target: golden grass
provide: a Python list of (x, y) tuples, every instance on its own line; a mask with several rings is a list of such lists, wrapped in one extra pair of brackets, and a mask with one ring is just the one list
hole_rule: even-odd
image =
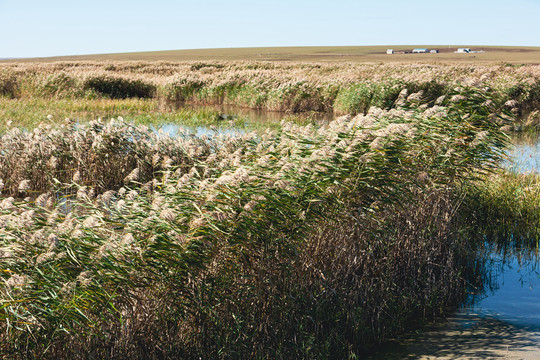
[[(336, 114), (349, 114), (366, 113), (372, 106), (387, 109), (395, 106), (400, 95), (421, 101), (415, 105), (432, 106), (446, 94), (465, 88), (482, 89), (497, 106), (523, 116), (540, 106), (540, 67), (535, 65), (495, 64), (442, 64), (323, 62), (304, 63), (297, 61), (270, 62), (266, 61), (122, 61), (95, 61), (12, 62), (0, 64), (0, 94), (3, 98), (0, 108), (0, 118), (24, 124), (38, 123), (49, 114), (56, 118), (86, 118), (128, 116), (168, 112), (185, 103), (204, 105), (232, 105), (246, 108), (293, 113), (306, 112), (332, 112)], [(143, 100), (125, 100), (138, 97)]]
[[(372, 62), (434, 63), (497, 63), (501, 62), (514, 63), (540, 63), (540, 47), (494, 46), (484, 46), (458, 45), (449, 47), (448, 45), (386, 45), (382, 46), (328, 46), (306, 47), (266, 47), (230, 48), (175, 50), (103, 54), (101, 54), (9, 60), (5, 60), (0, 62), (27, 61), (38, 61), (42, 62), (57, 61), (94, 61), (98, 60), (149, 61), (236, 60), (263, 61), (290, 61), (313, 62), (329, 61)], [(411, 50), (418, 47), (424, 47), (441, 50), (440, 54), (402, 54), (386, 55), (386, 49), (391, 48), (395, 50)], [(452, 52), (459, 47), (469, 47), (475, 50), (484, 50), (486, 53), (468, 54), (456, 54)]]

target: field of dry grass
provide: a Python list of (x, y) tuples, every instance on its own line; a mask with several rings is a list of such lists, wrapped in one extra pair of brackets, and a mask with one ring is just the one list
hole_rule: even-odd
[[(315, 47), (277, 47), (255, 48), (229, 48), (207, 49), (177, 50), (103, 54), (52, 57), (48, 58), (8, 60), (9, 61), (112, 61), (182, 61), (235, 60), (258, 61), (290, 61), (313, 62), (339, 61), (362, 62), (384, 62), (427, 63), (449, 62), (464, 63), (517, 63), (540, 64), (540, 47), (493, 46), (449, 45), (388, 45), (386, 46), (337, 46)], [(411, 50), (418, 47), (425, 47), (439, 50), (440, 54), (402, 54), (386, 55), (386, 50), (390, 48), (397, 51)], [(455, 54), (454, 51), (459, 47), (469, 47), (474, 50), (483, 50), (485, 53), (465, 54)]]

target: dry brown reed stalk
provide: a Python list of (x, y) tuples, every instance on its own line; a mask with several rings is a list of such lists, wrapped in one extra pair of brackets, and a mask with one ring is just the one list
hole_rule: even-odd
[[(358, 215), (356, 207), (341, 208), (338, 213), (326, 214), (328, 219), (310, 232), (299, 257), (290, 265), (288, 255), (271, 249), (260, 249), (255, 253), (244, 254), (254, 262), (246, 264), (242, 274), (229, 280), (226, 287), (233, 293), (246, 294), (232, 302), (222, 301), (221, 297), (213, 298), (211, 293), (200, 299), (199, 308), (212, 308), (212, 316), (217, 316), (210, 328), (201, 320), (206, 314), (197, 312), (185, 320), (180, 334), (182, 354), (192, 359), (205, 353), (220, 353), (220, 346), (226, 346), (232, 354), (262, 354), (274, 358), (309, 358), (322, 355), (344, 359), (352, 354), (363, 357), (382, 340), (402, 332), (410, 326), (432, 318), (463, 301), (471, 282), (481, 287), (481, 259), (476, 258), (467, 239), (458, 235), (459, 224), (455, 224), (453, 216), (460, 202), (447, 192), (439, 191), (420, 195), (406, 207), (390, 206), (380, 212)], [(249, 330), (249, 349), (241, 339), (229, 338), (229, 328), (241, 325)], [(221, 264), (206, 275), (210, 279), (223, 270), (223, 265), (232, 261), (226, 253), (216, 259), (216, 263)], [(193, 333), (194, 328), (201, 331)]]
[[(300, 314), (303, 309), (311, 309), (311, 313), (304, 315), (306, 319), (317, 317), (317, 322), (305, 322), (305, 335), (312, 334), (315, 343), (323, 347), (329, 344), (342, 342), (346, 344), (344, 348), (369, 350), (369, 343), (373, 346), (383, 339), (401, 332), (413, 323), (422, 321), (443, 313), (446, 309), (463, 301), (469, 281), (480, 280), (474, 279), (479, 260), (470, 252), (468, 240), (459, 237), (453, 215), (460, 202), (444, 191), (439, 191), (419, 195), (413, 202), (404, 207), (389, 206), (375, 217), (365, 214), (358, 215), (351, 211), (348, 218), (338, 218), (320, 229), (308, 243), (308, 248), (303, 252), (295, 274), (301, 274), (292, 281), (310, 292), (303, 296), (307, 303), (298, 305)], [(440, 304), (428, 308), (424, 304)], [(290, 344), (292, 348), (301, 347), (297, 344)], [(408, 309), (406, 313), (397, 309)], [(341, 357), (350, 355), (342, 352)]]
[(0, 69), (0, 96), (2, 97), (15, 98), (18, 94), (18, 83), (15, 74), (8, 70)]

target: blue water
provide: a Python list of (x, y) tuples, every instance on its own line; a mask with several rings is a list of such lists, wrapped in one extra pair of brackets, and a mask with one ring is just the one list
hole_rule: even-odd
[(540, 173), (540, 142), (538, 136), (516, 136), (513, 140), (513, 147), (507, 151), (508, 159), (504, 162), (504, 166), (513, 170), (519, 173)]
[(524, 259), (519, 257), (515, 254), (494, 254), (492, 258), (491, 270), (493, 283), (489, 286), (493, 288), (478, 296), (473, 304), (460, 310), (461, 314), (474, 313), (481, 317), (489, 317), (501, 320), (516, 326), (524, 326), (540, 330), (540, 278), (538, 257), (534, 254)]
[[(538, 254), (530, 254), (526, 256), (517, 252), (513, 254), (507, 254), (503, 256), (499, 254), (493, 255), (493, 264), (491, 268), (495, 276), (495, 282), (493, 291), (489, 291), (471, 307), (465, 311), (475, 312), (480, 315), (493, 317), (515, 325), (524, 326), (529, 326), (540, 329), (540, 279)], [(518, 136), (513, 139), (513, 146), (508, 152), (508, 160), (504, 163), (506, 167), (518, 173), (540, 173), (540, 138), (536, 136)]]
[(193, 128), (183, 126), (176, 124), (166, 124), (158, 128), (151, 128), (155, 131), (161, 130), (163, 133), (173, 137), (177, 136), (183, 129), (187, 129), (188, 131), (196, 136), (211, 136), (217, 133), (227, 135), (231, 135), (242, 134), (246, 132), (246, 129), (230, 128), (219, 128), (218, 130), (214, 130), (208, 127), (200, 126)]

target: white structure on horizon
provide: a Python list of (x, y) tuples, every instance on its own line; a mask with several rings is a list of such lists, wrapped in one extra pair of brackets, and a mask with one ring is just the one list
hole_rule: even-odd
[(458, 48), (456, 52), (455, 50), (455, 53), (470, 53), (471, 51), (471, 49), (469, 48)]
[(415, 53), (427, 53), (430, 51), (426, 48), (416, 48), (415, 50), (414, 48), (412, 52)]
[(394, 50), (392, 49), (387, 49), (386, 54), (394, 54)]

